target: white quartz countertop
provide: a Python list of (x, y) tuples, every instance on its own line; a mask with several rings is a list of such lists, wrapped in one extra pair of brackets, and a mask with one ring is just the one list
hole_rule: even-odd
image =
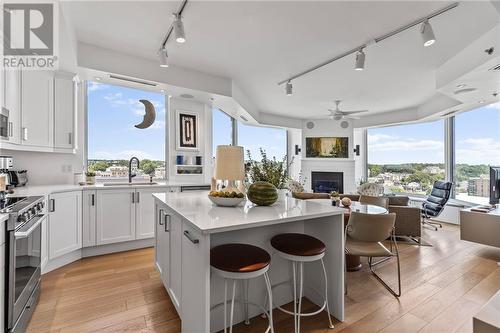
[(10, 196), (22, 196), (45, 195), (56, 193), (72, 191), (103, 189), (109, 189), (146, 188), (159, 188), (168, 187), (195, 186), (207, 186), (211, 184), (199, 183), (173, 182), (158, 182), (152, 185), (146, 184), (118, 185), (110, 185), (106, 186), (102, 183), (98, 183), (94, 185), (86, 185), (82, 186), (78, 185), (68, 184), (43, 185), (27, 186), (18, 187), (14, 188), (14, 193)]
[(153, 196), (187, 221), (195, 228), (203, 233), (213, 233), (254, 227), (295, 221), (343, 214), (344, 209), (305, 200), (298, 200), (293, 198), (287, 197), (280, 200), (271, 206), (257, 206), (248, 201), (244, 202), (236, 207), (219, 207), (214, 205), (208, 197), (208, 192), (202, 191), (196, 192), (174, 193), (154, 193)]

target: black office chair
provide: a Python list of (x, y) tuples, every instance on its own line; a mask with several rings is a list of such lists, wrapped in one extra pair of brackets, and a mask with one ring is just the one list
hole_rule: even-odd
[(421, 209), (422, 223), (423, 227), (428, 226), (437, 231), (438, 229), (437, 227), (438, 225), (441, 229), (443, 225), (437, 222), (432, 222), (428, 219), (438, 217), (443, 210), (450, 197), (452, 186), (452, 182), (435, 181), (431, 193), (423, 204)]

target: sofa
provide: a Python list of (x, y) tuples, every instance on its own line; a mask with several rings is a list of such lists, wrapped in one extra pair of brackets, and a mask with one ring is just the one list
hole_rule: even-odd
[[(386, 196), (389, 200), (389, 205), (388, 209), (390, 213), (396, 213), (395, 232), (396, 236), (417, 238), (421, 238), (421, 211), (419, 207), (409, 206), (409, 197), (405, 196)], [(340, 194), (340, 199), (346, 197), (354, 201), (359, 201), (360, 194)]]

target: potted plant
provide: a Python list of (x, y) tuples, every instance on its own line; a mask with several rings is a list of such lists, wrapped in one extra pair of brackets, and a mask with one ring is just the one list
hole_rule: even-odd
[(338, 192), (336, 191), (332, 191), (330, 194), (331, 199), (332, 201), (332, 205), (335, 206), (339, 206), (340, 202), (340, 196)]
[(91, 171), (87, 171), (86, 174), (86, 183), (90, 185), (96, 184), (95, 183), (95, 172)]
[[(246, 183), (249, 184), (257, 182), (268, 182), (275, 186), (278, 191), (279, 196), (284, 196), (286, 191), (288, 191), (287, 184), (290, 179), (288, 174), (287, 155), (284, 156), (283, 160), (279, 161), (274, 157), (271, 160), (267, 155), (264, 149), (260, 148), (261, 161), (257, 161), (253, 160), (249, 149), (247, 150), (246, 175)], [(293, 162), (293, 159), (290, 164), (290, 166)]]

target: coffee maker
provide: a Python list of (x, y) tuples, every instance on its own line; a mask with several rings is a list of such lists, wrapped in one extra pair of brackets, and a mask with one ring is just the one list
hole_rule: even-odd
[(8, 191), (11, 190), (12, 185), (11, 182), (11, 176), (9, 171), (13, 168), (13, 158), (10, 156), (0, 156), (0, 200), (3, 199)]

